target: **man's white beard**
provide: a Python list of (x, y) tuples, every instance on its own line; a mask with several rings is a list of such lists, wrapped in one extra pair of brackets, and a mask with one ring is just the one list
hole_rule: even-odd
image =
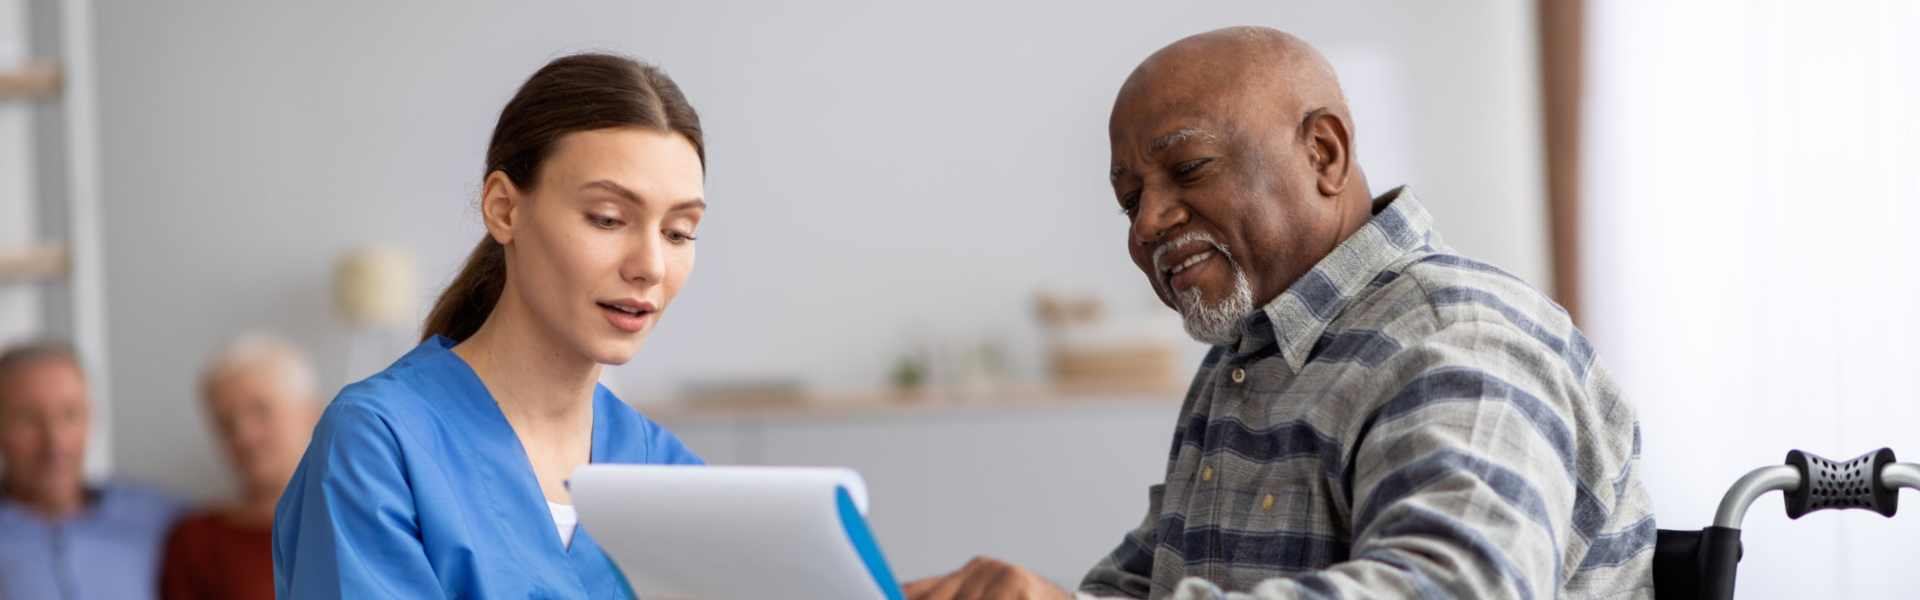
[(1228, 297), (1210, 305), (1204, 302), (1198, 285), (1173, 294), (1177, 311), (1181, 314), (1186, 332), (1195, 340), (1212, 345), (1236, 345), (1241, 337), (1240, 322), (1254, 309), (1249, 282), (1244, 272), (1235, 261), (1216, 245), (1215, 249), (1228, 264), (1232, 270), (1234, 278), (1234, 289)]

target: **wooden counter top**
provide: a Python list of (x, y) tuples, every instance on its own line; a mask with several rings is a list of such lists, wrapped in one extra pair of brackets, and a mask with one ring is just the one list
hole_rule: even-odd
[(912, 391), (883, 390), (718, 396), (634, 402), (635, 408), (651, 419), (679, 421), (721, 419), (786, 419), (855, 416), (880, 416), (961, 411), (1036, 408), (1070, 408), (1105, 403), (1159, 403), (1175, 406), (1184, 399), (1186, 385), (1046, 383), (1042, 384), (1007, 384), (984, 388), (931, 388)]

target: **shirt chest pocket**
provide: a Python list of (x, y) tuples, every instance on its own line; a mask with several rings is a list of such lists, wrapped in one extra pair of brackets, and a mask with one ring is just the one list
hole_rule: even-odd
[(1264, 466), (1245, 481), (1231, 482), (1231, 490), (1222, 490), (1227, 496), (1227, 510), (1222, 512), (1223, 550), (1228, 550), (1237, 580), (1243, 576), (1255, 579), (1292, 574), (1323, 567), (1347, 558), (1347, 539), (1335, 533), (1343, 529), (1334, 520), (1334, 511), (1330, 510), (1326, 478), (1317, 471), (1320, 462), (1297, 459)]

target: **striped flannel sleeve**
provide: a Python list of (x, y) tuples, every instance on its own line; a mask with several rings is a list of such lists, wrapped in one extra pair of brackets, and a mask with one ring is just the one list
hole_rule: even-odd
[(1189, 577), (1174, 589), (1174, 600), (1278, 600), (1298, 598), (1554, 598), (1571, 565), (1562, 564), (1567, 545), (1573, 542), (1573, 512), (1580, 487), (1575, 442), (1567, 417), (1585, 397), (1563, 359), (1524, 333), (1504, 324), (1468, 321), (1455, 323), (1411, 345), (1377, 373), (1379, 394), (1352, 451), (1351, 477), (1353, 549), (1349, 560), (1315, 572), (1264, 581), (1247, 591), (1229, 593), (1204, 580)]
[(1081, 582), (1078, 597), (1083, 598), (1105, 597), (1143, 599), (1148, 597), (1151, 589), (1151, 574), (1155, 550), (1154, 532), (1162, 506), (1163, 484), (1155, 484), (1149, 490), (1149, 508), (1143, 522), (1124, 537), (1116, 549), (1100, 560)]

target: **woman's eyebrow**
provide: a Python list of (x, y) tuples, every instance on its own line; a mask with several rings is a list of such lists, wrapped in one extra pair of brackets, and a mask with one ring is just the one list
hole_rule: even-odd
[[(583, 185), (581, 189), (598, 189), (615, 194), (637, 205), (646, 206), (646, 202), (635, 192), (610, 180), (598, 180)], [(703, 198), (694, 198), (680, 202), (668, 207), (667, 212), (675, 212), (684, 210), (697, 209), (704, 210), (707, 206)]]
[(600, 189), (622, 197), (636, 204), (644, 204), (640, 197), (634, 192), (627, 188), (609, 180), (600, 180), (587, 183), (580, 187), (583, 189)]

